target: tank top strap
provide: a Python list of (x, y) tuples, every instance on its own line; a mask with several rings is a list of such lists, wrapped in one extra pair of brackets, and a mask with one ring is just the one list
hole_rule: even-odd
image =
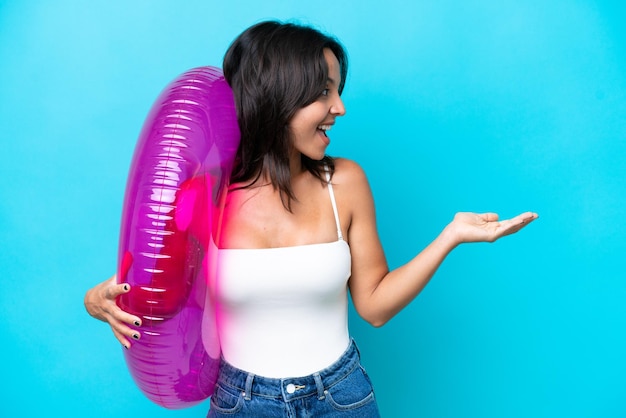
[(339, 218), (338, 213), (335, 197), (331, 181), (330, 172), (327, 165), (325, 167), (327, 185), (333, 209), (335, 219), (337, 228), (338, 240), (343, 240), (343, 237)]

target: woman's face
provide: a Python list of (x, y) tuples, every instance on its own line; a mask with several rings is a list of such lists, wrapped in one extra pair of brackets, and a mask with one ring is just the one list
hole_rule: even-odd
[(325, 90), (321, 91), (318, 99), (312, 103), (296, 111), (289, 124), (294, 150), (314, 160), (321, 160), (324, 156), (331, 139), (326, 135), (335, 122), (336, 117), (344, 115), (345, 109), (338, 90), (341, 81), (340, 68), (337, 58), (330, 49), (324, 49), (324, 55), (328, 68), (328, 78)]

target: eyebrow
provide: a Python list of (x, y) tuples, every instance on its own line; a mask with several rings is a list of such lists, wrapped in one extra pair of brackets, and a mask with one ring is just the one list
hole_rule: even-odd
[(327, 78), (327, 82), (330, 82), (332, 84), (337, 85), (337, 84), (333, 78), (329, 77)]

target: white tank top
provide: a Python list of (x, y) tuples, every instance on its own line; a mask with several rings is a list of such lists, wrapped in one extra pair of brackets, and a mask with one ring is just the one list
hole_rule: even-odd
[(335, 362), (350, 344), (347, 322), (347, 282), (351, 273), (351, 257), (349, 245), (343, 239), (332, 186), (329, 181), (328, 188), (338, 230), (338, 240), (334, 242), (277, 248), (253, 249), (218, 249), (218, 279), (214, 291), (216, 303), (218, 332), (223, 356), (227, 362), (238, 368), (261, 376), (280, 378), (305, 376), (325, 368)]

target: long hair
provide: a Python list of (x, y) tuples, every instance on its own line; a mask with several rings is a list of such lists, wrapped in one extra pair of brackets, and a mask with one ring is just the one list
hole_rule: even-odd
[[(343, 47), (336, 39), (310, 27), (292, 23), (283, 23), (276, 21), (265, 21), (250, 27), (234, 40), (225, 55), (223, 65), (224, 75), (234, 94), (241, 137), (230, 182), (251, 185), (266, 172), (274, 188), (278, 189), (284, 206), (291, 211), (291, 201), (295, 199), (290, 180), (289, 154), (292, 140), (288, 124), (297, 110), (314, 102), (326, 86), (329, 72), (323, 50), (328, 47), (335, 55), (340, 65), (341, 80), (338, 91), (341, 95), (347, 74), (347, 55)], [(334, 161), (329, 155), (318, 161), (302, 155), (302, 165), (324, 183), (324, 167), (328, 167), (332, 176), (334, 169)]]

